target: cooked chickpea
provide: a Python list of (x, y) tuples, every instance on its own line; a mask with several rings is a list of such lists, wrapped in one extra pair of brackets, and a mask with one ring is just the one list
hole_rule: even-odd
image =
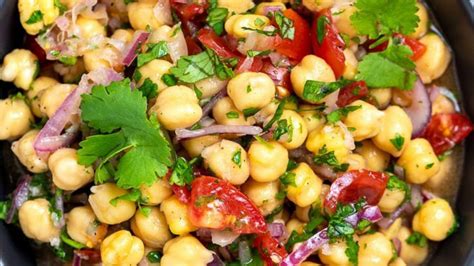
[(79, 15), (76, 21), (76, 27), (78, 27), (79, 33), (80, 36), (85, 39), (90, 39), (94, 37), (101, 36), (106, 36), (106, 27), (99, 22), (98, 20), (90, 18), (87, 18), (83, 16)]
[(395, 157), (399, 157), (408, 145), (410, 142), (411, 137), (413, 128), (412, 123), (406, 112), (401, 108), (397, 106), (390, 106), (384, 111), (384, 115), (381, 121), (381, 128), (379, 133), (372, 139), (375, 145), (380, 149), (390, 154)]
[(175, 238), (171, 240), (166, 243), (163, 249), (163, 256), (160, 263), (161, 266), (205, 266), (213, 260), (213, 253), (205, 248), (198, 239), (190, 235), (186, 235)]
[(67, 97), (77, 86), (73, 84), (56, 84), (42, 91), (40, 95), (40, 99), (39, 104), (41, 112), (48, 117), (51, 118)]
[(30, 128), (30, 124), (34, 121), (33, 116), (26, 102), (22, 99), (17, 99), (9, 98), (0, 100), (0, 140), (11, 140), (16, 139), (27, 132)]
[[(324, 82), (331, 82), (335, 81), (335, 77), (334, 73), (331, 68), (323, 59), (318, 57), (314, 55), (306, 55), (299, 64), (292, 69), (290, 78), (292, 83), (294, 92), (301, 98), (303, 98), (304, 89), (305, 83), (309, 80), (319, 81)], [(324, 102), (324, 100), (319, 102), (314, 102), (318, 104)]]
[(285, 148), (290, 149), (295, 149), (303, 145), (308, 135), (308, 131), (306, 125), (306, 123), (302, 117), (296, 112), (292, 110), (284, 110), (279, 121), (274, 123), (272, 127), (274, 129), (278, 127), (278, 123), (282, 123), (280, 121), (286, 121), (286, 127), (288, 130), (288, 132), (280, 136), (277, 141), (282, 144)]
[(320, 259), (323, 264), (330, 266), (347, 266), (352, 265), (349, 260), (345, 252), (347, 248), (347, 245), (345, 241), (339, 241), (332, 243), (328, 243), (318, 250), (318, 254)]
[(249, 161), (247, 157), (247, 152), (243, 149), (241, 145), (235, 142), (227, 140), (223, 140), (204, 149), (201, 155), (204, 159), (205, 163), (216, 176), (226, 180), (235, 185), (241, 185), (248, 179), (250, 172)]
[(183, 31), (180, 27), (180, 23), (172, 27), (165, 25), (161, 26), (152, 32), (149, 38), (149, 43), (157, 43), (161, 41), (165, 41), (167, 43), (169, 56), (175, 64), (179, 58), (183, 56), (188, 56), (188, 50), (186, 42)]
[(282, 11), (286, 10), (286, 6), (282, 3), (280, 2), (276, 2), (272, 1), (274, 2), (263, 2), (258, 4), (255, 10), (255, 14), (260, 15), (266, 16), (268, 11), (266, 13), (266, 11), (269, 7), (271, 11), (273, 9), (271, 8), (277, 9), (277, 8)]
[[(23, 27), (27, 33), (31, 35), (35, 35), (39, 33), (45, 26), (52, 24), (59, 15), (59, 10), (56, 6), (54, 0), (21, 0), (17, 2), (20, 15), (20, 20)], [(40, 11), (41, 17), (37, 22), (32, 23), (31, 18)]]
[(227, 88), (228, 94), (237, 108), (241, 111), (252, 109), (261, 109), (270, 103), (274, 97), (275, 93), (275, 85), (269, 76), (263, 73), (249, 72), (244, 72), (233, 77), (229, 82)]
[(324, 117), (320, 111), (317, 111), (315, 106), (309, 105), (301, 105), (299, 108), (298, 112), (302, 117), (305, 120), (308, 132), (311, 132), (315, 130), (320, 130), (324, 125), (326, 121), (325, 117)]
[(306, 143), (306, 148), (310, 151), (317, 155), (321, 149), (325, 148), (329, 152), (334, 151), (334, 154), (339, 163), (345, 163), (350, 152), (345, 143), (345, 135), (343, 131), (339, 126), (333, 125), (326, 125), (320, 130), (316, 130), (311, 132), (308, 137)]
[(418, 2), (416, 5), (418, 9), (418, 10), (416, 14), (418, 17), (420, 21), (419, 21), (415, 31), (409, 35), (409, 37), (418, 39), (425, 35), (428, 31), (429, 25), (429, 17), (428, 12), (426, 8), (423, 3)]
[(390, 162), (390, 155), (383, 151), (373, 144), (371, 140), (362, 141), (360, 146), (356, 148), (356, 153), (360, 155), (365, 158), (366, 164), (366, 169), (373, 171), (378, 171), (380, 172), (385, 170), (388, 166)]
[(391, 241), (382, 234), (378, 232), (364, 235), (359, 238), (359, 249), (358, 258), (360, 265), (369, 266), (383, 266), (387, 265), (393, 256), (392, 245)]
[(261, 15), (247, 14), (242, 15), (234, 15), (227, 19), (225, 23), (225, 29), (227, 33), (236, 38), (245, 38), (252, 31), (246, 28), (261, 30), (266, 26), (270, 24), (270, 20), (265, 16)]
[(41, 112), (40, 101), (40, 96), (43, 91), (55, 85), (59, 84), (60, 83), (56, 80), (52, 78), (44, 76), (40, 77), (39, 77), (31, 84), (31, 88), (27, 91), (27, 96), (30, 102), (31, 108), (31, 110), (36, 117), (45, 117), (45, 113)]
[(413, 218), (413, 230), (419, 232), (425, 236), (429, 239), (433, 241), (441, 241), (448, 237), (450, 231), (453, 226), (456, 222), (454, 214), (451, 207), (447, 201), (441, 198), (435, 198), (430, 200), (429, 200), (422, 205), (420, 209)]
[(322, 187), (322, 181), (313, 171), (306, 163), (300, 163), (297, 167), (291, 171), (295, 176), (295, 184), (288, 185), (287, 192), (287, 196), (289, 200), (293, 202), (298, 206), (305, 207), (310, 205), (318, 199), (321, 193)]
[(103, 68), (112, 68), (119, 72), (123, 71), (123, 65), (119, 64), (121, 56), (120, 52), (114, 47), (110, 46), (105, 46), (105, 47), (93, 49), (84, 52), (83, 59), (85, 70), (89, 72)]
[(348, 128), (352, 128), (355, 130), (351, 131), (355, 141), (361, 141), (365, 139), (372, 138), (380, 132), (380, 127), (382, 118), (385, 114), (381, 111), (380, 111), (374, 106), (364, 101), (360, 100), (356, 100), (348, 106), (360, 107), (359, 108), (351, 112), (342, 120)]
[(60, 233), (60, 229), (55, 226), (52, 220), (50, 210), (50, 204), (47, 200), (42, 198), (37, 198), (39, 199), (29, 200), (23, 203), (20, 208), (18, 214), (20, 225), (23, 232), (26, 236), (32, 239), (42, 242), (48, 242), (53, 241), (58, 238)]
[(420, 247), (417, 245), (408, 244), (406, 241), (411, 234), (411, 230), (404, 226), (399, 230), (397, 238), (401, 241), (400, 258), (408, 265), (418, 265), (425, 261), (428, 255), (428, 244), (424, 247)]
[(286, 224), (285, 226), (288, 233), (290, 234), (294, 231), (296, 231), (298, 233), (302, 233), (304, 229), (305, 223), (296, 218), (291, 218)]
[(102, 243), (100, 248), (102, 263), (106, 265), (134, 265), (138, 264), (144, 255), (144, 244), (138, 237), (132, 236), (130, 232), (126, 230), (120, 230), (108, 236)]
[(384, 109), (389, 105), (392, 98), (392, 89), (388, 88), (373, 88), (369, 90), (369, 96), (373, 101), (376, 107), (380, 109)]
[(159, 209), (158, 207), (152, 207), (150, 213), (146, 217), (142, 211), (138, 210), (134, 216), (131, 221), (131, 228), (134, 234), (138, 237), (144, 242), (146, 246), (153, 248), (162, 248), (166, 242), (172, 238), (167, 222), (163, 213)]
[(12, 147), (11, 148), (13, 152), (19, 160), (30, 172), (35, 173), (42, 173), (48, 171), (48, 165), (46, 161), (37, 154), (33, 146), (36, 138), (39, 132), (38, 130), (31, 130), (24, 135), (18, 140), (12, 143)]
[(114, 31), (114, 33), (109, 37), (115, 40), (122, 41), (120, 42), (126, 43), (131, 42), (133, 38), (134, 31), (131, 29), (118, 29)]
[(300, 266), (321, 266), (321, 264), (313, 262), (307, 261), (305, 261), (301, 263)]
[(324, 9), (326, 9), (330, 8), (334, 5), (335, 1), (333, 0), (302, 0), (303, 5), (311, 11), (314, 12), (318, 12)]
[(355, 170), (366, 169), (366, 161), (364, 157), (358, 154), (354, 153), (353, 154), (349, 154), (346, 161), (349, 165), (348, 170)]
[(107, 231), (107, 225), (99, 222), (96, 217), (92, 209), (88, 206), (74, 207), (66, 216), (66, 224), (67, 234), (74, 240), (80, 243), (85, 245), (90, 248), (94, 248), (105, 238)]
[(155, 105), (149, 111), (157, 114), (158, 119), (167, 130), (172, 130), (189, 127), (199, 121), (202, 115), (202, 110), (199, 105), (199, 101), (194, 91), (186, 86), (179, 85), (166, 88), (157, 97)]
[(248, 155), (250, 163), (250, 174), (253, 179), (259, 182), (268, 182), (277, 180), (281, 175), (285, 173), (289, 159), (288, 152), (280, 143), (274, 141), (265, 143), (262, 143), (258, 141), (253, 141), (248, 151)]
[(147, 205), (153, 206), (159, 204), (164, 200), (169, 197), (173, 194), (170, 186), (168, 182), (160, 178), (156, 178), (158, 179), (150, 186), (143, 184), (140, 188), (140, 192)]
[(251, 125), (254, 119), (250, 118), (245, 118), (244, 114), (237, 109), (232, 101), (229, 97), (224, 97), (218, 101), (212, 110), (213, 116), (218, 124), (227, 125)]
[(398, 218), (386, 229), (381, 228), (380, 231), (383, 234), (389, 239), (391, 239), (396, 238), (400, 231), (402, 227), (402, 218)]
[(336, 7), (332, 9), (333, 13), (332, 19), (334, 24), (340, 33), (345, 34), (350, 38), (356, 37), (357, 36), (357, 32), (355, 28), (352, 24), (352, 22), (350, 18), (357, 10), (356, 6), (350, 5), (341, 5), (336, 8)]
[(172, 233), (176, 235), (184, 235), (198, 229), (191, 223), (188, 216), (187, 205), (179, 201), (177, 197), (173, 195), (164, 200), (161, 204), (160, 209), (164, 214), (167, 222)]
[(382, 197), (378, 205), (381, 211), (386, 213), (390, 213), (396, 210), (400, 204), (402, 204), (406, 196), (404, 191), (397, 189), (390, 189), (386, 188), (384, 192)]
[(252, 0), (244, 0), (240, 1), (230, 0), (217, 0), (218, 6), (218, 7), (227, 8), (230, 14), (234, 13), (238, 14), (243, 13), (250, 9), (254, 7), (255, 5)]
[(164, 89), (168, 87), (162, 80), (162, 75), (170, 73), (170, 69), (173, 65), (169, 62), (164, 60), (159, 59), (155, 59), (142, 66), (137, 70), (141, 74), (141, 78), (138, 83), (138, 86), (141, 86), (148, 77), (152, 82), (156, 84), (159, 92), (163, 91)]
[(432, 103), (432, 115), (436, 114), (451, 113), (455, 113), (456, 111), (452, 101), (448, 98), (445, 96), (441, 94), (439, 94), (434, 100)]
[(276, 196), (279, 191), (280, 184), (278, 180), (270, 182), (259, 182), (249, 179), (241, 188), (242, 192), (247, 195), (252, 202), (256, 205), (264, 216), (269, 215), (275, 209), (283, 204), (283, 200), (276, 199)]
[(408, 182), (416, 184), (420, 184), (425, 183), (428, 179), (436, 174), (440, 169), (440, 164), (439, 160), (434, 152), (432, 146), (426, 139), (418, 138), (411, 141), (403, 152), (401, 156), (397, 162), (398, 165), (404, 168), (405, 172), (405, 176)]
[(395, 259), (389, 263), (389, 266), (406, 266), (407, 264), (399, 257)]
[(451, 60), (451, 53), (448, 47), (444, 42), (437, 34), (431, 33), (421, 38), (421, 39), (418, 41), (426, 46), (426, 50), (422, 56), (415, 61), (416, 66), (416, 70), (424, 84), (427, 84), (440, 77), (446, 70)]
[(73, 191), (78, 189), (82, 187), (86, 184), (92, 181), (94, 175), (94, 171), (92, 166), (87, 167), (79, 164), (78, 161), (77, 150), (70, 148), (61, 148), (52, 153), (48, 160), (48, 166), (52, 174), (52, 179), (54, 184), (58, 187), (64, 190), (68, 190)]
[(213, 76), (214, 77), (207, 78), (199, 81), (194, 84), (197, 89), (202, 93), (202, 98), (204, 99), (209, 98), (213, 96), (226, 87), (227, 83), (227, 81), (225, 80), (221, 80), (217, 77)]
[(208, 136), (204, 136), (190, 139), (186, 140), (183, 141), (182, 144), (185, 149), (190, 157), (195, 157), (201, 155), (202, 151), (207, 147), (212, 145), (220, 141), (222, 139), (217, 135), (206, 135)]
[(153, 9), (156, 3), (138, 2), (134, 2), (127, 5), (129, 21), (133, 29), (138, 30), (146, 30), (148, 25), (153, 31), (166, 23), (163, 20), (154, 15)]
[(130, 219), (135, 213), (136, 208), (135, 203), (130, 201), (124, 200), (118, 200), (115, 206), (110, 203), (110, 201), (122, 195), (127, 194), (127, 190), (118, 187), (114, 184), (110, 183), (106, 183), (101, 185), (95, 186), (90, 189), (92, 193), (89, 197), (89, 203), (99, 221), (103, 223), (112, 225), (121, 223)]
[(38, 58), (31, 51), (23, 49), (15, 49), (5, 56), (4, 59), (3, 64), (0, 68), (0, 80), (8, 82), (14, 82), (15, 86), (24, 90), (28, 90), (33, 81), (36, 77), (39, 72), (39, 67)]
[(343, 78), (347, 79), (352, 80), (354, 79), (356, 74), (357, 74), (358, 61), (353, 51), (349, 49), (344, 49), (343, 53), (344, 53), (345, 58), (344, 65), (345, 65), (343, 74)]

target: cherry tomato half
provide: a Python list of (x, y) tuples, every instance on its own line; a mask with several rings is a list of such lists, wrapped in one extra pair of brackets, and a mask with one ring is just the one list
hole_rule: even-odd
[(231, 58), (240, 57), (232, 51), (228, 46), (224, 40), (215, 33), (212, 29), (204, 28), (200, 30), (199, 31), (197, 37), (200, 42), (206, 47), (214, 51), (219, 57), (227, 58)]
[(248, 197), (227, 181), (213, 177), (207, 176), (202, 176), (195, 179), (192, 184), (191, 199), (188, 207), (188, 211), (191, 223), (197, 227), (202, 227), (214, 229), (230, 229), (234, 232), (243, 234), (260, 233), (265, 233), (267, 229), (264, 218), (258, 209), (248, 198)]
[(293, 21), (295, 32), (293, 40), (287, 39), (277, 38), (276, 43), (276, 51), (281, 54), (286, 56), (291, 59), (299, 61), (305, 56), (311, 53), (311, 49), (310, 28), (306, 20), (293, 10), (292, 9), (288, 9), (283, 12), (283, 15)]
[[(426, 50), (426, 46), (420, 42), (416, 39), (405, 36), (401, 34), (394, 34), (395, 37), (400, 39), (401, 43), (406, 45), (412, 50), (413, 54), (410, 58), (414, 61), (418, 59), (424, 54)], [(369, 48), (371, 44), (372, 44), (376, 41), (374, 40), (368, 40), (365, 46), (366, 46), (369, 52), (379, 52), (383, 51), (387, 48), (388, 44), (388, 41), (384, 42), (377, 46), (372, 48)]]
[(339, 92), (338, 98), (336, 103), (338, 107), (343, 107), (351, 103), (368, 95), (369, 90), (365, 82), (366, 81), (358, 81), (350, 84), (341, 89)]
[(265, 265), (273, 265), (276, 263), (272, 259), (272, 257), (278, 257), (281, 259), (285, 258), (288, 254), (284, 246), (268, 232), (258, 235), (254, 241), (253, 245), (258, 251), (260, 255), (263, 259), (265, 261)]
[(363, 198), (371, 205), (377, 205), (383, 194), (389, 177), (384, 173), (371, 171), (363, 169), (361, 170), (353, 170), (340, 174), (336, 180), (332, 183), (329, 191), (325, 198), (324, 203), (325, 208), (328, 213), (333, 213), (336, 209), (338, 203), (342, 203), (344, 204), (357, 202), (359, 199)]
[(431, 117), (430, 121), (423, 133), (423, 137), (429, 141), (433, 148), (435, 153), (439, 155), (452, 148), (457, 144), (458, 144), (468, 136), (473, 129), (473, 125), (469, 118), (463, 114), (455, 113), (451, 113), (449, 114), (437, 114)]

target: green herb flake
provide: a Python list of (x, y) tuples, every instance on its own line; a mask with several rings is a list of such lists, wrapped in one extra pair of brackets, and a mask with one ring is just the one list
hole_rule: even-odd
[(120, 196), (111, 199), (109, 203), (113, 206), (116, 207), (119, 200), (126, 201), (136, 202), (140, 201), (141, 197), (141, 193), (140, 190), (136, 189), (134, 189), (130, 191), (130, 192)]
[(414, 245), (421, 247), (426, 247), (426, 246), (428, 242), (427, 238), (422, 234), (418, 232), (415, 231), (405, 240), (407, 244)]
[(234, 111), (230, 111), (226, 113), (226, 117), (229, 119), (238, 119), (240, 116), (238, 112)]
[(77, 62), (77, 57), (71, 56), (61, 56), (59, 59), (60, 62), (66, 65), (70, 66), (74, 66)]
[(81, 249), (86, 247), (85, 245), (74, 240), (70, 238), (70, 236), (65, 232), (67, 231), (62, 231), (60, 235), (60, 240), (67, 245), (75, 249)]
[(295, 31), (294, 22), (289, 18), (285, 16), (279, 11), (274, 13), (274, 15), (275, 21), (279, 29), (280, 35), (283, 39), (286, 39), (293, 40), (295, 36)]
[(147, 259), (149, 263), (160, 263), (162, 255), (159, 251), (150, 251), (146, 256)]
[(247, 118), (256, 114), (259, 110), (258, 108), (247, 108), (242, 111), (244, 115), (245, 118)]
[(224, 27), (225, 21), (229, 13), (227, 9), (225, 8), (221, 8), (215, 7), (217, 8), (210, 8), (208, 11), (208, 15), (206, 19), (207, 24), (215, 31), (217, 35), (221, 35), (224, 31)]
[(323, 100), (326, 96), (351, 83), (351, 81), (341, 80), (333, 82), (328, 82), (330, 83), (324, 82), (311, 80), (307, 80), (304, 86), (303, 95), (303, 99), (308, 101), (312, 103), (318, 103)]
[(67, 11), (67, 7), (66, 6), (62, 4), (60, 0), (54, 0), (54, 6), (59, 9), (60, 14), (62, 14)]
[(29, 25), (37, 23), (42, 21), (43, 17), (43, 13), (39, 10), (36, 10), (31, 14), (29, 18), (25, 23)]
[(430, 163), (426, 165), (425, 164), (425, 169), (431, 169), (434, 165), (434, 163)]
[(153, 60), (160, 58), (168, 54), (168, 46), (166, 42), (164, 41), (160, 41), (160, 42), (147, 45), (148, 49), (146, 53), (142, 53), (138, 55), (137, 60), (137, 67), (140, 67), (152, 61)]
[(405, 140), (403, 136), (402, 136), (398, 133), (397, 132), (395, 136), (392, 140), (391, 138), (390, 141), (395, 148), (399, 151), (401, 151), (403, 147)]
[(349, 237), (347, 237), (346, 240), (347, 247), (345, 251), (345, 254), (351, 263), (356, 266), (358, 265), (358, 258), (359, 246), (357, 242), (355, 241), (354, 240), (353, 236)]
[(247, 53), (248, 58), (249, 57), (264, 56), (265, 56), (269, 55), (271, 52), (271, 50), (258, 51), (256, 50), (251, 50), (247, 51)]
[(241, 156), (241, 149), (239, 149), (233, 153), (232, 158), (232, 162), (238, 166), (240, 169), (242, 165)]
[(158, 94), (158, 87), (150, 78), (146, 78), (143, 83), (139, 88), (138, 86), (138, 90), (142, 92), (143, 96), (144, 96), (148, 99), (151, 99), (157, 96)]
[(326, 35), (326, 26), (331, 23), (330, 22), (327, 16), (322, 15), (318, 18), (317, 23), (317, 40), (320, 45), (323, 42), (324, 38)]
[(161, 80), (168, 86), (175, 86), (177, 83), (177, 79), (174, 75), (170, 74), (164, 74), (163, 76), (162, 74)]
[(286, 171), (280, 178), (279, 177), (281, 184), (282, 184), (286, 186), (291, 186), (296, 187), (296, 174), (291, 172)]
[(361, 104), (357, 106), (349, 106), (343, 107), (333, 111), (327, 115), (327, 120), (328, 122), (333, 124), (341, 120), (342, 118), (347, 117), (347, 115), (351, 112), (355, 111), (362, 108)]
[(0, 220), (5, 220), (6, 218), (11, 205), (11, 202), (9, 201), (0, 201)]
[(174, 166), (173, 171), (169, 179), (169, 183), (172, 185), (174, 184), (180, 186), (188, 185), (191, 184), (194, 178), (193, 169), (191, 164), (187, 162), (185, 158), (181, 157), (178, 157)]

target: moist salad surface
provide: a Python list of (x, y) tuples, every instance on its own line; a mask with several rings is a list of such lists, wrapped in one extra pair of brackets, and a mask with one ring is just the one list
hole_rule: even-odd
[(474, 127), (462, 112), (456, 92), (437, 83), (452, 61), (451, 51), (440, 34), (432, 30), (426, 6), (414, 0), (297, 0), (291, 1), (207, 0), (18, 0), (19, 19), (26, 33), (23, 46), (7, 53), (0, 66), (0, 80), (15, 84), (8, 97), (0, 101), (0, 139), (8, 142), (23, 172), (14, 191), (0, 203), (0, 220), (20, 228), (35, 246), (46, 247), (57, 259), (45, 262), (71, 265), (160, 265), (164, 266), (277, 265), (361, 265), (417, 265), (426, 263), (431, 246), (455, 233), (460, 224), (450, 202), (430, 188), (447, 185), (441, 182), (453, 166), (451, 157)]

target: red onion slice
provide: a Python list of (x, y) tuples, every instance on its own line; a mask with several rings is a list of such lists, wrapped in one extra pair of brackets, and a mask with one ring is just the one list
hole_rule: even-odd
[(411, 185), (411, 198), (410, 202), (411, 204), (415, 209), (423, 203), (423, 196), (421, 192), (421, 186), (419, 185)]
[(268, 229), (269, 232), (272, 237), (279, 239), (283, 237), (287, 234), (286, 228), (283, 222), (274, 222), (267, 225)]
[(422, 81), (418, 79), (415, 84), (414, 88), (412, 91), (412, 104), (408, 107), (404, 107), (405, 112), (407, 113), (411, 120), (413, 127), (412, 137), (416, 137), (420, 135), (423, 131), (426, 126), (430, 121), (432, 108), (431, 104), (430, 97)]
[(406, 202), (398, 208), (393, 212), (391, 213), (389, 217), (382, 218), (377, 224), (381, 227), (381, 228), (386, 229), (392, 225), (394, 221), (402, 215), (402, 214), (407, 213), (407, 214), (412, 213), (414, 209), (411, 204), (410, 202)]
[(395, 249), (397, 252), (398, 256), (400, 256), (402, 245), (401, 241), (399, 241), (401, 240), (397, 238), (393, 238), (392, 241), (394, 245)]
[(263, 15), (267, 16), (269, 12), (270, 13), (271, 13), (279, 11), (283, 11), (281, 6), (271, 5), (267, 6), (264, 6), (263, 11)]
[(203, 118), (209, 115), (213, 108), (220, 99), (224, 98), (227, 94), (227, 90), (223, 88), (216, 94), (211, 98), (207, 104), (203, 106), (202, 111), (202, 116)]
[(194, 130), (182, 129), (178, 129), (175, 131), (176, 135), (176, 140), (178, 141), (184, 139), (195, 138), (208, 135), (219, 134), (228, 134), (251, 135), (257, 135), (263, 132), (262, 128), (255, 126), (247, 126), (225, 125), (214, 125), (206, 128)]
[(240, 235), (228, 230), (219, 230), (211, 229), (211, 235), (212, 243), (213, 243), (222, 247), (229, 245), (235, 241), (239, 236)]
[(5, 221), (7, 224), (11, 224), (16, 213), (16, 212), (21, 206), (24, 202), (28, 200), (29, 194), (29, 188), (32, 178), (30, 175), (25, 175), (20, 178), (18, 186), (17, 186), (12, 195), (13, 197), (11, 206), (7, 214)]
[(225, 264), (220, 258), (217, 254), (214, 253), (213, 256), (213, 260), (211, 262), (207, 263), (207, 266), (225, 266)]
[(171, 12), (171, 8), (169, 0), (158, 0), (156, 4), (153, 9), (153, 13), (156, 19), (167, 25), (172, 25), (173, 21)]
[(132, 63), (137, 56), (137, 50), (139, 47), (139, 45), (147, 41), (150, 34), (149, 32), (143, 31), (136, 31), (131, 42), (123, 52), (122, 57), (122, 64), (128, 66)]
[(238, 74), (242, 73), (247, 71), (252, 67), (254, 59), (253, 57), (246, 57), (239, 66), (235, 69), (235, 73)]

